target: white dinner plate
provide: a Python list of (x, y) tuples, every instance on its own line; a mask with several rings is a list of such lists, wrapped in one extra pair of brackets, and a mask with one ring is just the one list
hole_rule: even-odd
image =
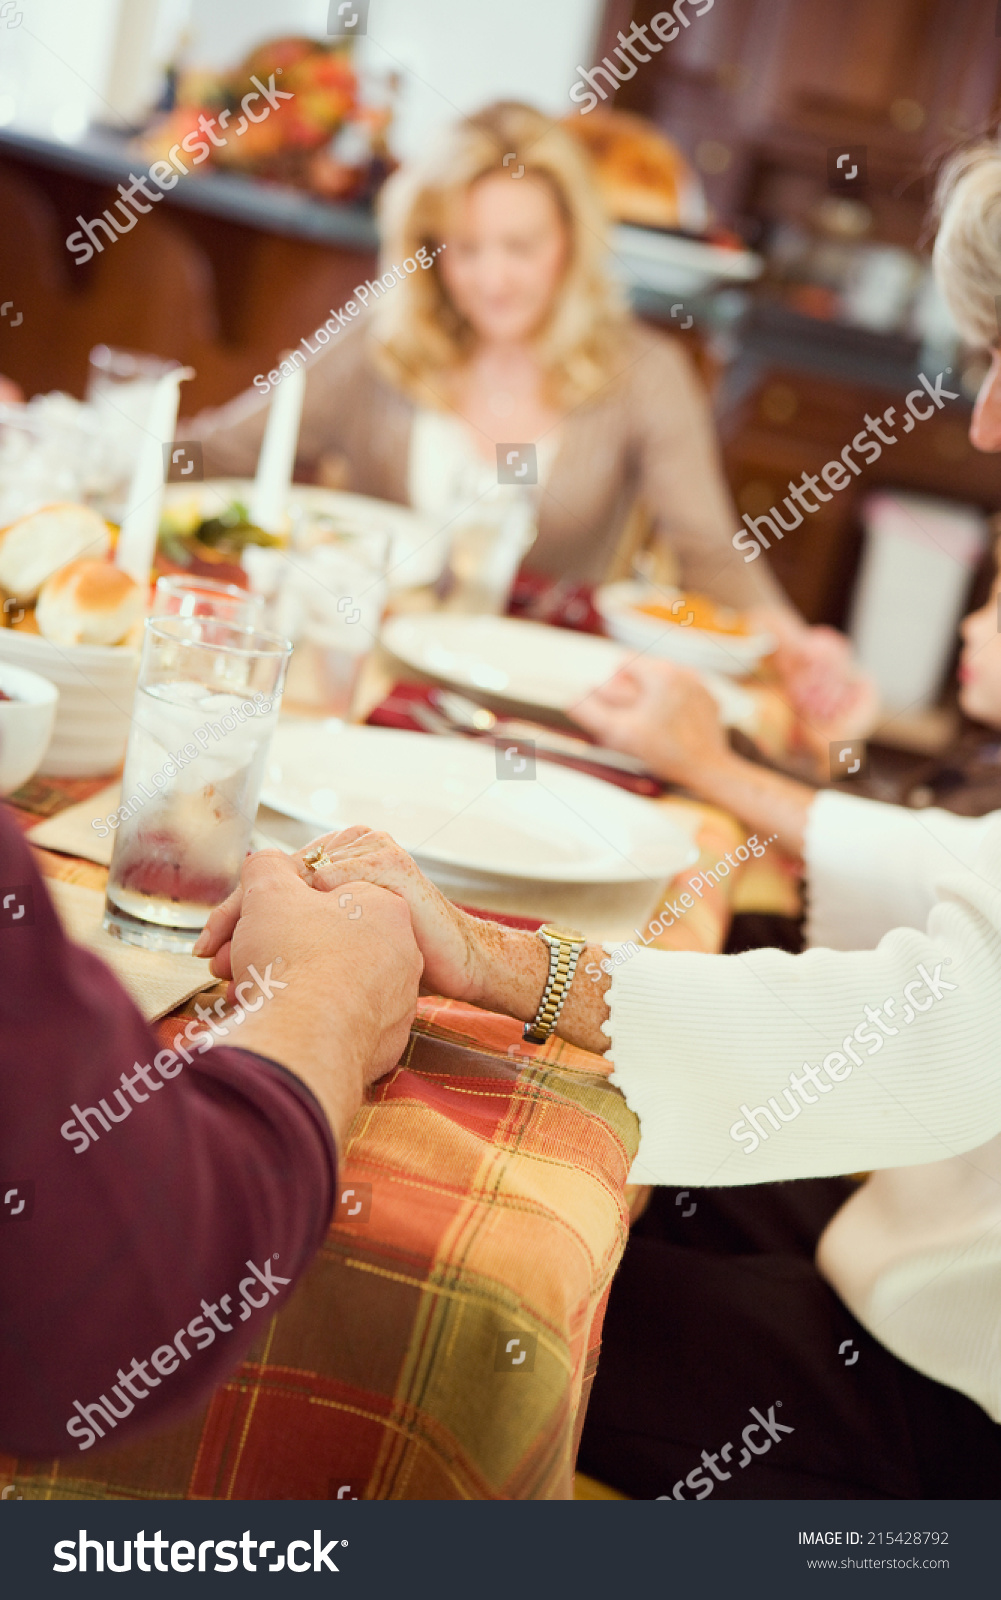
[(669, 878), (698, 857), (690, 836), (661, 808), (612, 785), (540, 759), (533, 778), (492, 745), (462, 739), (304, 719), (282, 718), (272, 740), (262, 801), (272, 809), (312, 825), (316, 834), (359, 824), (387, 832), (415, 857), (477, 874), (561, 882), (616, 883)]
[[(507, 700), (538, 711), (557, 712), (572, 718), (574, 706), (637, 655), (637, 650), (603, 637), (510, 618), (436, 613), (391, 618), (383, 627), (382, 642), (400, 660), (424, 674), (463, 689), (477, 698)], [(753, 735), (757, 710), (753, 695), (724, 678), (702, 671), (703, 682), (717, 700), (723, 724)]]
[[(289, 494), (289, 508), (328, 516), (362, 533), (373, 531), (389, 533), (391, 545), (388, 579), (391, 591), (436, 583), (448, 556), (449, 530), (437, 528), (432, 520), (406, 506), (361, 495), (335, 491), (317, 486), (292, 484)], [(182, 510), (190, 504), (194, 517), (212, 517), (235, 499), (249, 505), (255, 488), (251, 479), (214, 479), (190, 486), (175, 484), (166, 488), (163, 505), (169, 510)]]

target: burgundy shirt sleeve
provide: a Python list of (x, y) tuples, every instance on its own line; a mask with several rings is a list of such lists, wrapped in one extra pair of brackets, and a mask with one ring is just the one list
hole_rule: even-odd
[[(172, 1067), (155, 1035), (104, 963), (66, 940), (26, 843), (0, 805), (0, 1446), (24, 1456), (62, 1455), (162, 1427), (207, 1398), (215, 1385), (236, 1366), (321, 1244), (334, 1206), (337, 1155), (327, 1121), (306, 1086), (275, 1062), (221, 1044)], [(137, 1067), (152, 1068), (159, 1053), (166, 1070), (137, 1075)], [(95, 1137), (84, 1143), (78, 1111)], [(120, 1085), (123, 1072), (133, 1080), (134, 1094)]]

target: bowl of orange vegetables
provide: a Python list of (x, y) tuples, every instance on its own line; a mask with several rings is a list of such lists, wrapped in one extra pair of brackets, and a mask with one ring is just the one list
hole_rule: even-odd
[(776, 646), (775, 638), (763, 631), (752, 632), (744, 614), (723, 606), (707, 597), (669, 588), (655, 587), (638, 580), (625, 580), (600, 586), (593, 599), (608, 634), (618, 642), (694, 669), (741, 677), (749, 675)]

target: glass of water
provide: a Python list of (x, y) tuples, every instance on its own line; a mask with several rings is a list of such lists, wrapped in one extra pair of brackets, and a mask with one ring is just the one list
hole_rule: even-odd
[(294, 641), (295, 648), (289, 671), (286, 705), (297, 713), (349, 718), (355, 701), (361, 674), (379, 636), (387, 594), (388, 536), (380, 530), (320, 530), (324, 541), (287, 553), (274, 603), (273, 627)]
[(210, 618), (228, 622), (238, 627), (258, 628), (264, 620), (265, 601), (262, 597), (238, 586), (203, 577), (171, 574), (159, 578), (154, 592), (153, 615)]
[(106, 900), (104, 928), (114, 936), (146, 948), (189, 954), (212, 909), (237, 886), (255, 818), (270, 739), (276, 725), (291, 647), (287, 639), (213, 619), (170, 616), (147, 619)]

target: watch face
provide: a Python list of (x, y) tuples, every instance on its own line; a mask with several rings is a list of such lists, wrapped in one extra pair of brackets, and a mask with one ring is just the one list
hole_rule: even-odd
[(547, 935), (553, 938), (564, 939), (569, 941), (582, 943), (586, 942), (584, 934), (578, 930), (559, 925), (546, 923), (539, 930), (540, 935)]

